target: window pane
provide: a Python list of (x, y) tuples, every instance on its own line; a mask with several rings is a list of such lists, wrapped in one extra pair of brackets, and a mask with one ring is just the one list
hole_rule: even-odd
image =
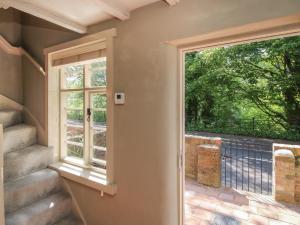
[(83, 157), (83, 148), (82, 146), (78, 146), (70, 144), (67, 144), (67, 155), (71, 157), (74, 157), (82, 159)]
[(93, 157), (95, 159), (99, 159), (105, 161), (106, 161), (106, 150), (95, 147), (94, 146)]
[(67, 151), (67, 156), (79, 158), (83, 159), (84, 139), (84, 116), (83, 103), (84, 95), (82, 90), (77, 92), (68, 92), (62, 93), (62, 122), (64, 126), (63, 133), (64, 131), (63, 137), (65, 138), (64, 142), (64, 147)]
[(83, 82), (84, 66), (82, 65), (75, 65), (73, 66), (68, 66), (61, 69), (62, 77), (61, 75), (62, 83), (62, 88), (65, 89), (74, 89), (83, 88)]
[(66, 108), (74, 110), (83, 110), (83, 101), (84, 95), (83, 91), (78, 91), (74, 92), (66, 92), (62, 94), (65, 95), (65, 100), (64, 104)]
[(88, 73), (90, 77), (89, 87), (95, 87), (106, 86), (107, 83), (106, 78), (106, 58), (101, 58), (101, 61), (96, 62), (88, 64), (87, 66), (88, 68)]
[(97, 93), (98, 94), (92, 94), (92, 102), (93, 120), (93, 126), (107, 125), (106, 124), (107, 117), (106, 115), (107, 99), (106, 95)]
[(106, 124), (107, 118), (106, 114), (107, 98), (105, 94), (95, 93), (94, 92), (91, 96), (92, 110), (92, 116), (91, 133), (92, 143), (91, 152), (92, 150), (91, 157), (91, 164), (96, 167), (101, 168), (106, 168), (106, 152), (107, 142), (106, 137), (107, 139), (106, 133), (107, 129)]
[(67, 122), (73, 124), (79, 123), (83, 123), (83, 119), (84, 115), (83, 110), (77, 109), (71, 110), (73, 109), (66, 109), (67, 113)]
[(105, 149), (106, 145), (106, 127), (102, 127), (102, 128), (98, 126), (96, 129), (93, 129), (93, 145), (99, 147), (104, 147)]

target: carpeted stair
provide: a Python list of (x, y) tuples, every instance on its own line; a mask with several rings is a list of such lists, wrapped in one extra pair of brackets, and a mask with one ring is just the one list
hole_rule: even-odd
[(22, 112), (13, 110), (0, 110), (0, 122), (4, 127), (4, 141), (3, 145), (4, 151), (4, 189), (6, 221), (5, 225), (83, 225), (82, 221), (75, 218), (72, 214), (72, 200), (69, 195), (62, 190), (60, 178), (57, 172), (46, 167), (53, 161), (53, 148), (43, 146), (37, 144), (36, 133), (36, 128), (22, 123)]

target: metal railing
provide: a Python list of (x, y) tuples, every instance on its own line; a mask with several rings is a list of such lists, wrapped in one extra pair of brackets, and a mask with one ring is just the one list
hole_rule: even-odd
[[(190, 116), (186, 116), (186, 131), (188, 132), (205, 131), (203, 132), (221, 133), (226, 134), (243, 135), (257, 137), (271, 138), (276, 139), (285, 139), (295, 141), (300, 141), (300, 126), (296, 125), (286, 125), (285, 127), (278, 123), (270, 119), (263, 119), (253, 118), (249, 119), (229, 120), (205, 120), (201, 119), (195, 120)], [(298, 124), (295, 120), (294, 124)]]
[(222, 186), (229, 187), (253, 192), (255, 193), (266, 194), (268, 195), (272, 193), (272, 147), (272, 143), (257, 142), (257, 139), (234, 139), (232, 138), (223, 140), (222, 145)]

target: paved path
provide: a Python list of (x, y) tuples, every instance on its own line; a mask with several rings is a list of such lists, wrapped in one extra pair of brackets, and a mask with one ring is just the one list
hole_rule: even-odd
[(228, 188), (224, 188), (216, 189), (201, 185), (191, 180), (186, 179), (185, 202), (185, 211), (186, 225), (292, 225), (300, 225), (300, 205), (291, 205), (279, 203), (274, 201), (271, 196), (262, 195), (249, 192), (235, 190)]

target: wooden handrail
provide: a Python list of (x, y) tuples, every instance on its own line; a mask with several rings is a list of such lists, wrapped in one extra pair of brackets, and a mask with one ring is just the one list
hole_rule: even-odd
[(25, 50), (21, 47), (16, 47), (11, 45), (5, 38), (0, 35), (0, 47), (2, 50), (8, 54), (13, 55), (20, 56), (24, 55), (38, 70), (43, 76), (45, 76), (45, 72), (44, 70), (30, 54)]

